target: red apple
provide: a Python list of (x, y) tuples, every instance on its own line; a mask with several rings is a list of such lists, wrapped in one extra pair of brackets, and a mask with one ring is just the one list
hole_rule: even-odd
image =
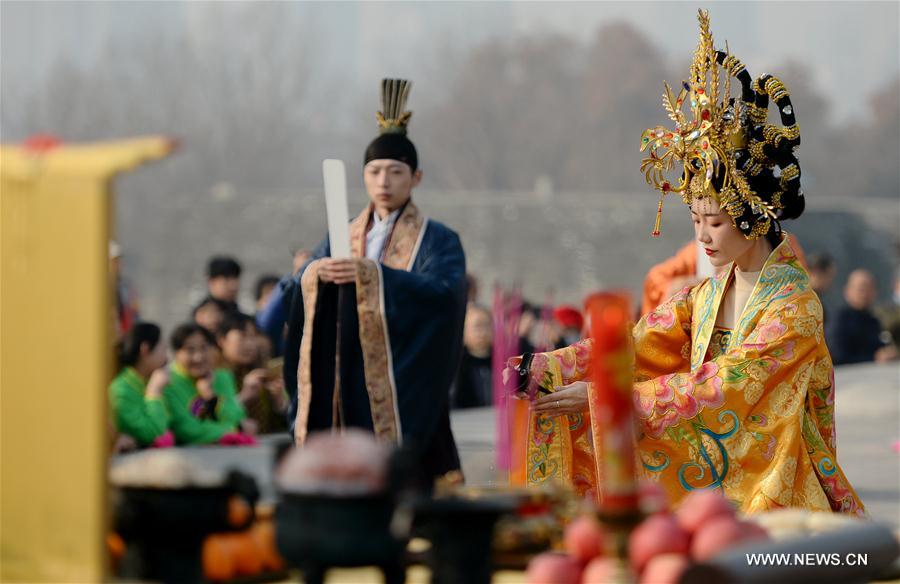
[(602, 554), (605, 536), (599, 523), (592, 516), (581, 516), (572, 521), (565, 529), (564, 540), (565, 549), (572, 557), (581, 562), (585, 563)]
[(688, 533), (693, 534), (703, 525), (708, 523), (715, 517), (721, 515), (733, 518), (736, 511), (729, 501), (725, 499), (723, 495), (716, 491), (708, 490), (698, 490), (690, 493), (681, 503), (676, 512), (679, 523)]
[(641, 584), (677, 584), (682, 574), (689, 566), (690, 562), (687, 556), (680, 554), (664, 554), (653, 557), (647, 564), (641, 576), (640, 580)]
[(579, 562), (566, 554), (547, 552), (535, 556), (529, 563), (527, 569), (527, 584), (578, 584), (581, 579), (581, 566)]
[(739, 521), (732, 517), (719, 516), (714, 518), (708, 523), (702, 526), (695, 534), (691, 543), (691, 556), (698, 561), (704, 561), (727, 549), (743, 542), (754, 540), (764, 539), (768, 537), (761, 528), (749, 522)]
[(629, 540), (629, 556), (632, 566), (637, 572), (641, 572), (652, 557), (663, 554), (687, 554), (689, 550), (690, 540), (688, 533), (680, 526), (674, 515), (667, 513), (659, 513), (648, 518), (639, 525), (632, 533)]
[(583, 576), (581, 580), (582, 584), (607, 584), (618, 581), (622, 567), (616, 559), (608, 557), (597, 557), (587, 564), (584, 570)]

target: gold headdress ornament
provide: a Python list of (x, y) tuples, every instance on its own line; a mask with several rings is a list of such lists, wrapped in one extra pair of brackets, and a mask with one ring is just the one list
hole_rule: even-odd
[(407, 128), (413, 112), (404, 110), (412, 85), (411, 81), (400, 79), (381, 79), (381, 94), (382, 110), (376, 113), (376, 118), (378, 123), (379, 135), (369, 143), (365, 151), (364, 164), (377, 159), (391, 159), (400, 161), (408, 164), (414, 173), (418, 168), (418, 155), (414, 145), (407, 136)]
[[(679, 192), (687, 205), (695, 198), (712, 197), (728, 212), (737, 227), (750, 239), (766, 233), (774, 225), (777, 230), (785, 194), (803, 197), (799, 189), (799, 167), (792, 151), (799, 143), (799, 133), (787, 91), (778, 79), (765, 74), (753, 84), (743, 64), (729, 53), (715, 50), (707, 11), (699, 10), (700, 38), (690, 69), (690, 80), (684, 82), (676, 98), (667, 82), (662, 100), (669, 117), (675, 124), (675, 130), (659, 126), (643, 131), (640, 151), (651, 150), (640, 166), (647, 181), (661, 192), (653, 236), (659, 236), (663, 200), (667, 192)], [(781, 109), (783, 127), (766, 124), (769, 96)], [(756, 192), (747, 176), (756, 177), (764, 170), (768, 172), (759, 179), (775, 181), (770, 193)], [(742, 97), (739, 102), (730, 97), (731, 77), (736, 77), (742, 84)], [(683, 165), (681, 180), (674, 185), (665, 178), (678, 161)], [(771, 170), (777, 164), (781, 169), (781, 177), (774, 177)], [(682, 111), (685, 101), (689, 102), (691, 119)]]
[(376, 113), (376, 117), (379, 127), (379, 134), (389, 134), (393, 133), (406, 134), (408, 124), (413, 113), (404, 109), (412, 85), (411, 81), (400, 79), (383, 79), (381, 95), (382, 101), (382, 111)]

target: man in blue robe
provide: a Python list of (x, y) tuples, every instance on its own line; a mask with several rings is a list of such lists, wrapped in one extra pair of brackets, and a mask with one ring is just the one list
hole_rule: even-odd
[(328, 238), (320, 244), (302, 271), (291, 302), (285, 357), (285, 381), (292, 398), (289, 414), (296, 445), (302, 445), (310, 432), (337, 427), (360, 427), (373, 431), (377, 438), (406, 447), (416, 455), (415, 478), (426, 483), (460, 469), (456, 446), (450, 429), (448, 395), (461, 353), (466, 298), (465, 257), (458, 235), (448, 227), (426, 218), (411, 200), (411, 191), (422, 180), (415, 147), (405, 134), (411, 113), (403, 110), (410, 84), (400, 80), (383, 80), (383, 111), (377, 114), (381, 134), (366, 148), (363, 180), (371, 202), (350, 224), (352, 259), (331, 259)]

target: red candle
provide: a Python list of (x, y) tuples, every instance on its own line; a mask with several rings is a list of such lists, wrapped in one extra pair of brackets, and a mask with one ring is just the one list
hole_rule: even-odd
[(625, 293), (600, 293), (591, 296), (586, 303), (591, 322), (591, 335), (593, 339), (592, 374), (593, 385), (589, 394), (589, 400), (601, 512), (613, 514), (626, 513), (637, 509), (637, 486), (634, 451), (635, 446), (632, 392), (633, 373), (630, 322), (630, 301)]

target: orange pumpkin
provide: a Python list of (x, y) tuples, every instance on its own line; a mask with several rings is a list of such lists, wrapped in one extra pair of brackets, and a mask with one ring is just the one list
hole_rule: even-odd
[(245, 575), (247, 576), (259, 574), (262, 570), (262, 560), (257, 548), (256, 542), (251, 536), (250, 531), (245, 532), (229, 534), (226, 536), (231, 539), (235, 563), (235, 569), (238, 575)]
[(231, 579), (236, 575), (235, 557), (231, 542), (226, 534), (214, 534), (207, 537), (203, 546), (202, 557), (204, 574), (207, 580), (214, 581), (226, 581)]
[(279, 571), (284, 569), (284, 559), (278, 554), (275, 538), (275, 529), (274, 522), (270, 520), (256, 521), (251, 530), (251, 537), (255, 540), (258, 552), (262, 561), (263, 569), (269, 571)]

